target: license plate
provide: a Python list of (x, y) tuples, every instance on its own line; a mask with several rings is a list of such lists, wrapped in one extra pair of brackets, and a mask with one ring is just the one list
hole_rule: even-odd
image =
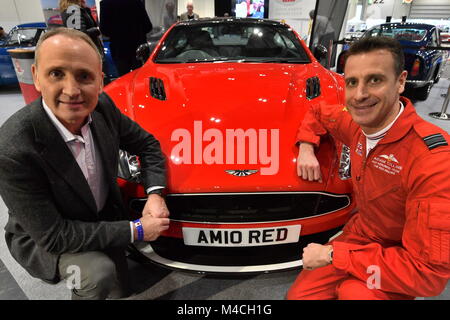
[(293, 225), (289, 226), (262, 228), (228, 229), (196, 228), (186, 227), (182, 228), (183, 234), (184, 244), (192, 246), (223, 247), (241, 247), (258, 246), (275, 245), (298, 242), (300, 235), (301, 225)]

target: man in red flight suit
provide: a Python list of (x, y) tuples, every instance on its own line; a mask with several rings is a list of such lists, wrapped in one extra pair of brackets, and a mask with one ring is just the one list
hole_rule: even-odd
[(343, 233), (327, 245), (309, 244), (304, 250), (302, 271), (287, 294), (287, 299), (412, 299), (418, 296), (436, 296), (444, 290), (450, 275), (450, 138), (446, 132), (420, 118), (409, 100), (400, 96), (404, 89), (407, 73), (404, 69), (403, 52), (398, 42), (389, 38), (374, 37), (358, 41), (349, 50), (345, 67), (346, 106), (313, 105), (307, 114), (298, 132), (299, 154), (297, 161), (298, 174), (301, 178), (312, 181), (321, 179), (320, 168), (313, 150), (319, 145), (321, 135), (328, 133), (351, 148), (351, 170), (354, 187), (354, 197), (360, 211), (352, 216), (344, 228)]

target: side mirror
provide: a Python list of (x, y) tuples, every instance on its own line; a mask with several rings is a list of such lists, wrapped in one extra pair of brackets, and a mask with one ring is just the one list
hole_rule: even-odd
[(137, 60), (142, 64), (140, 65), (144, 65), (146, 61), (147, 61), (149, 57), (151, 52), (150, 49), (150, 45), (147, 41), (147, 43), (141, 44), (136, 51), (136, 56)]
[(327, 57), (328, 52), (325, 46), (324, 46), (320, 44), (316, 46), (314, 50), (314, 56), (319, 62)]
[(148, 59), (153, 51), (156, 47), (158, 43), (157, 41), (153, 42), (147, 42), (145, 43), (140, 45), (136, 51), (136, 58), (143, 66), (145, 63)]

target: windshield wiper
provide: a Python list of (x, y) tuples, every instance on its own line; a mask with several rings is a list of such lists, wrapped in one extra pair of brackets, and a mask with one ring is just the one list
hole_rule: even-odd
[(180, 60), (175, 58), (171, 59), (167, 59), (155, 60), (155, 63), (167, 64), (176, 63), (178, 64), (183, 63), (213, 63), (218, 62), (216, 63), (225, 62), (242, 62), (247, 63), (245, 62), (260, 63), (283, 63), (306, 64), (311, 62), (303, 59), (293, 58), (253, 58), (237, 57), (229, 58), (224, 57), (220, 58), (212, 58), (194, 59)]
[(209, 63), (220, 62), (239, 62), (243, 60), (245, 58), (231, 58), (223, 57), (219, 57), (217, 58), (212, 58), (194, 59), (185, 60), (182, 62), (187, 63), (200, 63), (205, 62)]
[(244, 62), (248, 62), (267, 63), (292, 63), (305, 64), (310, 63), (310, 61), (301, 59), (293, 58), (269, 58), (265, 59), (257, 58), (247, 58), (240, 61)]

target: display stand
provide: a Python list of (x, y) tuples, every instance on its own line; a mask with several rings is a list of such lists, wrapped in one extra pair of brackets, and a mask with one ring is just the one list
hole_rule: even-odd
[(450, 98), (450, 83), (447, 92), (442, 108), (441, 112), (437, 112), (429, 113), (429, 116), (435, 118), (435, 119), (446, 120), (450, 120), (450, 115), (446, 113), (449, 104)]
[(7, 50), (12, 59), (14, 67), (24, 99), (26, 104), (30, 103), (36, 99), (41, 95), (35, 88), (31, 70), (31, 66), (34, 62), (35, 52), (35, 48), (29, 48), (23, 49), (15, 49)]

